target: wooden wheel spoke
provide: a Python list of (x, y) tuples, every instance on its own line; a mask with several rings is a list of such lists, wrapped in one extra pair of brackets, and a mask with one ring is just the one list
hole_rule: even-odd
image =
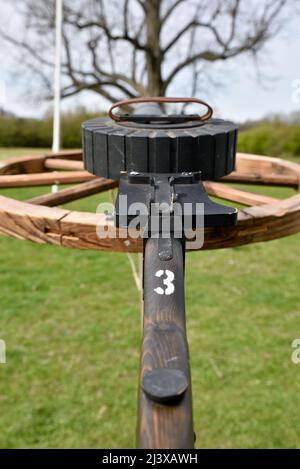
[(278, 202), (279, 199), (263, 195), (257, 194), (242, 190), (236, 189), (228, 185), (213, 182), (209, 181), (205, 181), (204, 184), (206, 190), (208, 194), (222, 199), (231, 201), (239, 203), (247, 206), (268, 204)]
[(298, 188), (300, 183), (300, 176), (299, 165), (288, 161), (277, 158), (254, 155), (241, 153), (237, 153), (236, 170), (221, 179), (223, 181), (240, 182), (244, 184), (254, 184), (275, 185), (288, 186)]
[(59, 171), (55, 172), (47, 172), (28, 174), (22, 174), (4, 175), (0, 177), (0, 188), (5, 188), (38, 186), (42, 186), (49, 185), (57, 183), (68, 184), (83, 182), (88, 181), (95, 178), (95, 176), (86, 171)]
[(56, 158), (50, 157), (52, 158), (46, 158), (45, 162), (44, 163), (44, 167), (48, 169), (63, 170), (79, 171), (83, 171), (84, 170), (84, 166), (82, 161), (78, 161), (70, 159), (66, 159)]
[(78, 161), (82, 162), (82, 150), (73, 150), (71, 151), (63, 151), (56, 155), (53, 154), (26, 156), (11, 158), (8, 160), (4, 160), (0, 161), (0, 175), (11, 174), (28, 174), (42, 172), (45, 170), (45, 162), (48, 158), (54, 159), (58, 159), (58, 157), (63, 157), (64, 160)]
[(35, 205), (44, 205), (50, 207), (56, 206), (87, 197), (94, 194), (103, 192), (110, 189), (117, 187), (117, 181), (112, 180), (98, 177), (94, 179), (77, 185), (70, 188), (63, 189), (57, 192), (38, 196), (31, 199), (27, 200), (27, 202)]
[(246, 184), (250, 184), (277, 185), (282, 186), (293, 187), (297, 188), (299, 186), (300, 182), (299, 176), (291, 174), (292, 175), (281, 174), (270, 174), (262, 175), (254, 172), (250, 173), (234, 171), (227, 176), (223, 176), (220, 180), (223, 181), (238, 182)]

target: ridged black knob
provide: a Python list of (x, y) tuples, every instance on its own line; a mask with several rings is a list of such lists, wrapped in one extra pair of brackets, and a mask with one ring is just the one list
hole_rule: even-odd
[(145, 123), (141, 124), (133, 122), (116, 122), (106, 118), (99, 118), (83, 123), (83, 144), (84, 164), (86, 169), (93, 174), (107, 178), (120, 179), (120, 171), (127, 171), (165, 173), (173, 173), (202, 171), (201, 180), (212, 180), (217, 179), (233, 171), (235, 163), (237, 132), (237, 126), (231, 122), (218, 119), (211, 119), (203, 123), (194, 121), (173, 125), (153, 125)]

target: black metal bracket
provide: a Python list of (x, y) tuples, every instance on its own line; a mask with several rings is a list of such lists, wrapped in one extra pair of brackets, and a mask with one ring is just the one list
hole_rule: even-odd
[[(237, 209), (216, 203), (208, 197), (201, 180), (201, 172), (177, 173), (121, 173), (120, 183), (115, 205), (115, 225), (119, 228), (132, 228), (143, 230), (144, 238), (158, 237), (160, 245), (160, 258), (172, 259), (171, 245), (168, 233), (175, 233), (176, 237), (183, 237), (184, 229), (188, 227), (194, 230), (198, 228), (231, 226), (235, 224), (237, 219)], [(164, 231), (167, 226), (168, 234)]]

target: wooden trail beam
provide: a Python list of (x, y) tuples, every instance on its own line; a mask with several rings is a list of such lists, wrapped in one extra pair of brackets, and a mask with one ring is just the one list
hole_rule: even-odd
[(66, 188), (54, 193), (50, 193), (43, 195), (38, 196), (31, 199), (27, 200), (27, 202), (35, 205), (43, 205), (51, 207), (64, 204), (73, 201), (87, 197), (91, 195), (103, 192), (107, 190), (115, 188), (118, 184), (117, 181), (112, 180), (99, 177), (86, 182), (82, 183), (70, 188)]
[[(194, 448), (194, 441), (192, 407), (192, 398), (188, 349), (185, 322), (184, 277), (184, 262), (183, 247), (181, 239), (171, 239), (173, 255), (172, 259), (166, 260), (160, 260), (158, 253), (158, 239), (149, 239), (145, 242), (144, 261), (144, 313), (140, 379), (137, 436), (137, 447), (144, 449), (181, 449)], [(162, 281), (167, 277), (166, 284)]]

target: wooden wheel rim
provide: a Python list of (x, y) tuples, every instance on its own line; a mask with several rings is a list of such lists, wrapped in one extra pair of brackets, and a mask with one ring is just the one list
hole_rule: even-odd
[[(124, 237), (98, 239), (96, 227), (108, 225), (108, 232), (115, 229), (112, 221), (107, 221), (105, 214), (74, 211), (42, 205), (43, 196), (24, 202), (0, 195), (0, 233), (29, 241), (82, 249), (123, 252), (141, 252), (143, 240)], [(300, 193), (283, 200), (279, 200), (233, 189), (229, 191), (229, 197), (222, 197), (226, 192), (226, 185), (208, 181), (204, 183), (209, 194), (232, 200), (236, 197), (258, 203), (238, 211), (238, 224), (233, 227), (205, 229), (204, 244), (203, 249), (212, 249), (232, 247), (257, 242), (270, 240), (293, 234), (300, 231)], [(51, 184), (55, 182), (71, 183), (91, 181), (91, 185), (99, 186), (95, 193), (115, 187), (117, 182), (96, 177), (82, 170), (82, 153), (80, 150), (40, 156), (19, 157), (0, 162), (0, 188)], [(231, 182), (274, 184), (298, 189), (300, 180), (300, 165), (277, 158), (238, 153), (236, 171), (222, 178), (221, 181)]]

